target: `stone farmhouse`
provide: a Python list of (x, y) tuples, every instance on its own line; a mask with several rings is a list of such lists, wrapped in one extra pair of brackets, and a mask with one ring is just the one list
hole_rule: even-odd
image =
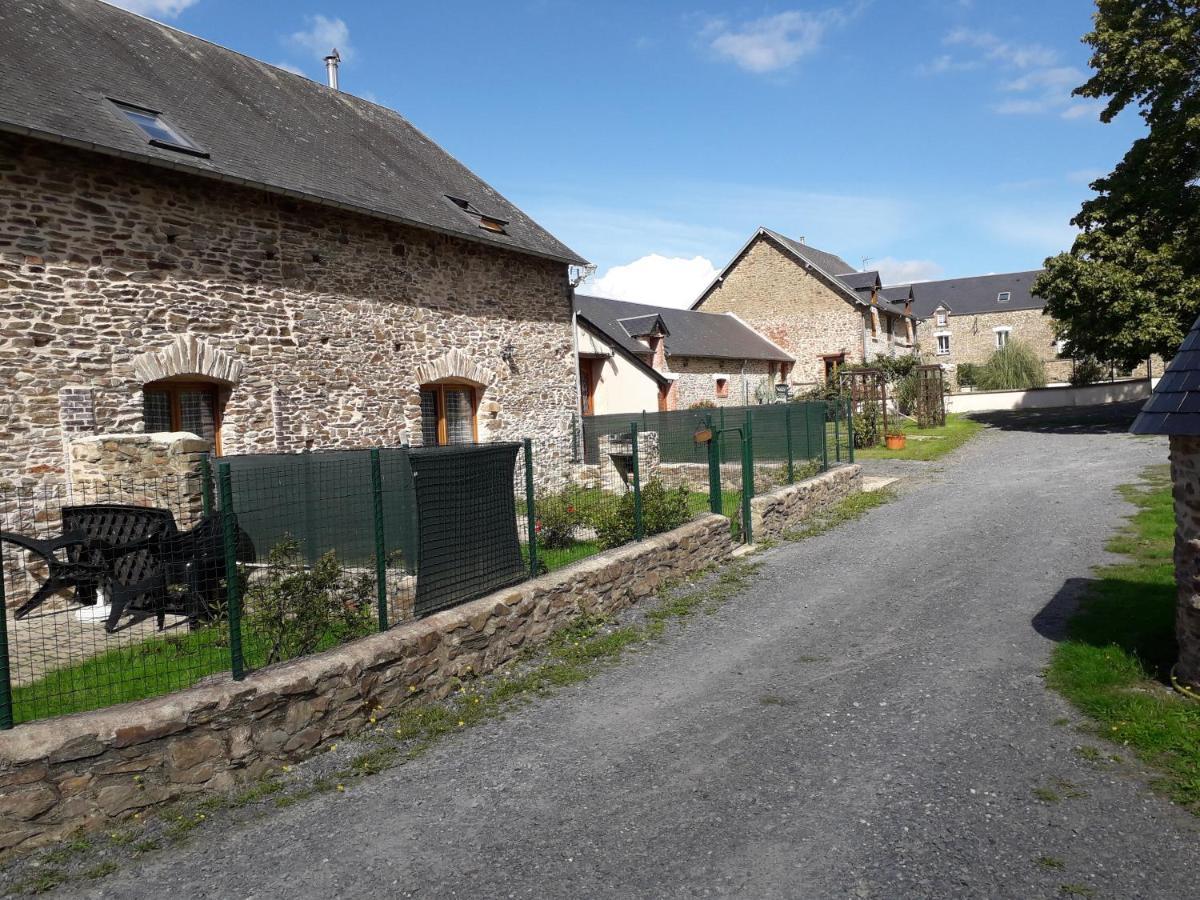
[(915, 318), (903, 303), (895, 304), (884, 297), (878, 271), (861, 272), (839, 257), (761, 226), (693, 305), (691, 309), (717, 313), (733, 313), (796, 359), (788, 377), (789, 384), (800, 389), (824, 383), (842, 364), (863, 362), (880, 357), (914, 353), (917, 338)]
[(395, 112), (95, 0), (25, 0), (0, 6), (9, 77), (0, 99), (0, 472), (29, 484), (62, 480), (68, 443), (95, 433), (194, 432), (225, 453), (536, 438), (546, 465), (568, 458), (577, 396), (568, 269), (584, 261)]
[(717, 314), (575, 295), (582, 415), (684, 409), (699, 403), (736, 406), (770, 401), (786, 388), (795, 358), (730, 313)]
[(1011, 341), (1022, 341), (1034, 350), (1044, 364), (1047, 382), (1063, 382), (1071, 377), (1073, 361), (1060, 355), (1060, 345), (1054, 333), (1053, 320), (1043, 313), (1045, 301), (1031, 293), (1031, 286), (1042, 270), (1020, 272), (916, 283), (885, 288), (885, 297), (910, 296), (913, 312), (921, 323), (922, 355), (927, 362), (942, 363), (950, 381), (957, 384), (955, 373), (960, 363), (983, 364), (996, 351)]

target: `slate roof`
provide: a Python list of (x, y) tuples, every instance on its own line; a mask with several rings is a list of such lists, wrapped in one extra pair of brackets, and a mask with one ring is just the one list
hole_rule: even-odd
[(1200, 319), (1196, 320), (1181, 346), (1131, 426), (1130, 434), (1200, 435)]
[[(957, 316), (1027, 309), (1042, 309), (1046, 301), (1031, 294), (1032, 284), (1043, 270), (1027, 271), (889, 286), (885, 291), (912, 288), (914, 296), (913, 313), (918, 320), (931, 317), (939, 306), (944, 306)], [(1006, 290), (1011, 296), (1007, 302), (999, 302), (996, 297)]]
[(856, 268), (835, 254), (814, 248), (802, 242), (791, 239), (771, 229), (763, 227), (763, 231), (795, 253), (801, 256), (821, 269), (828, 275), (833, 276), (855, 272)]
[(894, 304), (902, 306), (908, 301), (912, 293), (912, 285), (901, 285), (901, 286), (882, 288), (879, 293), (881, 300), (889, 304)]
[(792, 357), (732, 315), (700, 312), (691, 310), (662, 307), (576, 294), (575, 301), (578, 313), (610, 339), (632, 353), (647, 353), (646, 345), (633, 338), (620, 321), (630, 319), (639, 320), (647, 316), (660, 316), (666, 327), (665, 348), (668, 355), (777, 361), (793, 361)]
[(875, 287), (879, 282), (879, 273), (874, 270), (858, 272), (850, 272), (836, 276), (839, 281), (856, 292), (868, 293), (868, 299), (870, 289)]
[[(568, 263), (585, 262), (394, 111), (95, 0), (5, 0), (0, 6), (6, 73), (0, 99), (0, 129), (248, 185)], [(109, 101), (117, 100), (156, 111), (209, 154), (207, 158), (153, 146)], [(507, 222), (505, 235), (483, 230), (478, 219), (447, 199), (446, 194), (467, 200), (481, 213)]]

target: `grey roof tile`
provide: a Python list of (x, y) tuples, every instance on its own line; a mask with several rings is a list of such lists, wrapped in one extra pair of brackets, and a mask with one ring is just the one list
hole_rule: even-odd
[[(0, 33), (4, 34), (6, 78), (0, 97), (0, 129), (46, 138), (344, 207), (502, 247), (575, 264), (583, 260), (394, 111), (95, 0), (6, 0), (0, 6)], [(109, 103), (118, 100), (157, 111), (209, 154), (206, 158), (154, 146)], [(467, 200), (483, 213), (507, 222), (505, 235), (481, 229), (479, 220), (448, 200), (446, 194)]]
[(1136, 434), (1161, 434), (1187, 436), (1200, 435), (1200, 347), (1200, 319), (1197, 319), (1182, 344), (1181, 351), (1171, 361), (1130, 428), (1130, 432)]
[[(919, 320), (931, 317), (939, 306), (945, 307), (957, 316), (1025, 309), (1041, 309), (1046, 302), (1031, 293), (1033, 283), (1042, 270), (1018, 272), (888, 286), (887, 291), (911, 288), (913, 292), (913, 313)], [(1010, 300), (1003, 302), (997, 300), (1001, 292), (1009, 292)]]
[(653, 316), (660, 316), (668, 332), (664, 340), (667, 353), (673, 356), (681, 356), (778, 361), (792, 361), (792, 357), (733, 316), (642, 304), (578, 294), (575, 298), (577, 312), (611, 339), (633, 353), (647, 353), (647, 346), (631, 338), (621, 323), (626, 319)]

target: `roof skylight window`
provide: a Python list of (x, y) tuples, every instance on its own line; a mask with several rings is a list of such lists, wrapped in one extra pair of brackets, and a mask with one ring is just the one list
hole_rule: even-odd
[(209, 155), (164, 119), (160, 112), (113, 100), (111, 101), (120, 113), (141, 132), (150, 145), (204, 157)]
[(1004, 303), (1009, 301), (1011, 297), (1011, 293), (1007, 291), (1003, 291), (998, 293), (997, 302)]
[(500, 234), (507, 234), (506, 228), (508, 221), (484, 213), (476, 208), (470, 201), (447, 194), (446, 198), (472, 217), (476, 219), (480, 227), (493, 233)]

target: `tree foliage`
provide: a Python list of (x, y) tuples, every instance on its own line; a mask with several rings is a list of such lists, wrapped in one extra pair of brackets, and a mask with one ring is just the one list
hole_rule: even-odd
[(1069, 355), (1112, 360), (1131, 368), (1152, 354), (1172, 357), (1200, 311), (1200, 6), (1192, 0), (1098, 0), (1093, 29), (1082, 39), (1093, 48), (1093, 75), (1075, 95), (1105, 100), (1100, 119), (1108, 123), (1129, 106), (1137, 107), (1148, 128), (1111, 173), (1090, 185), (1097, 195), (1086, 201), (1072, 223), (1081, 230), (1070, 251), (1046, 260), (1046, 271), (1035, 283), (1034, 292), (1044, 298)]

